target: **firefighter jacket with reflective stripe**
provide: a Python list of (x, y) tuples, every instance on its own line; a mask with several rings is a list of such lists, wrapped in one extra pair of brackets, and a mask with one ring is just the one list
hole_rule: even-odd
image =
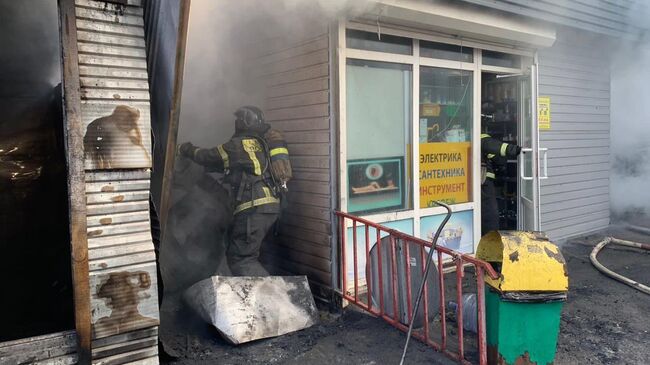
[[(279, 199), (274, 192), (269, 161), (271, 160), (271, 156), (267, 156), (264, 143), (272, 144), (254, 133), (243, 131), (237, 131), (233, 137), (227, 142), (214, 148), (208, 149), (196, 148), (193, 152), (191, 157), (195, 162), (225, 174), (225, 182), (231, 186), (231, 194), (234, 204), (234, 215), (256, 206), (258, 212), (276, 213), (280, 211)], [(282, 139), (282, 152), (288, 159), (288, 152)], [(270, 154), (274, 152), (274, 147), (269, 147)]]
[(495, 179), (495, 164), (507, 158), (515, 158), (517, 155), (517, 146), (512, 144), (505, 143), (497, 139), (493, 138), (488, 134), (481, 134), (481, 167), (486, 169), (486, 178)]
[(265, 133), (264, 138), (268, 146), (271, 163), (271, 172), (276, 179), (280, 184), (284, 184), (292, 178), (292, 170), (289, 158), (289, 153), (286, 142), (280, 133), (274, 129), (270, 129)]

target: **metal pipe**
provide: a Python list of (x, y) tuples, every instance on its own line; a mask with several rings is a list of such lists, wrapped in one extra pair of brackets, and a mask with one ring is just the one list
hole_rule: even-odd
[(411, 307), (412, 305), (412, 301), (411, 294), (412, 296), (411, 283), (410, 256), (409, 249), (410, 241), (403, 241), (405, 242), (404, 246), (404, 250), (405, 262), (404, 264), (406, 273), (406, 286), (407, 312), (407, 316), (409, 323), (414, 321), (414, 317), (413, 319), (414, 314)]
[(393, 308), (393, 316), (394, 320), (398, 321), (398, 309), (397, 278), (396, 252), (396, 243), (394, 238), (391, 234), (390, 238), (391, 254), (390, 253), (391, 259), (391, 265), (392, 271), (391, 276), (392, 280)]
[(377, 245), (378, 265), (379, 292), (380, 314), (385, 314), (384, 305), (384, 299), (383, 276), (382, 258), (381, 237), (381, 231), (376, 228)]
[(644, 285), (617, 273), (607, 268), (598, 261), (597, 255), (607, 244), (612, 243), (624, 246), (647, 250), (650, 250), (650, 244), (647, 244), (629, 241), (617, 239), (612, 237), (607, 237), (597, 244), (590, 254), (590, 259), (593, 265), (600, 271), (606, 275), (646, 294), (650, 294), (650, 287)]
[[(425, 285), (423, 297), (424, 305), (423, 316), (424, 314), (424, 333), (426, 341), (424, 342), (429, 343), (429, 324), (428, 317), (429, 319), (428, 306), (428, 289)], [(425, 253), (424, 247), (420, 245), (420, 253), (422, 273), (424, 276), (426, 268), (426, 259), (427, 255)]]
[(341, 268), (342, 276), (342, 284), (341, 292), (345, 295), (347, 291), (347, 276), (346, 253), (346, 248), (345, 221), (344, 217), (340, 219), (340, 227), (341, 235), (340, 233), (341, 241), (341, 250), (342, 270)]
[(484, 274), (482, 268), (475, 267), (477, 275), (477, 296), (478, 318), (478, 338), (479, 360), (479, 365), (487, 365), (487, 359), (486, 328), (486, 321), (484, 301), (485, 293), (484, 278)]
[(438, 259), (439, 284), (440, 296), (440, 304), (439, 302), (441, 317), (441, 347), (444, 351), (446, 348), (447, 333), (446, 330), (446, 317), (445, 298), (444, 281), (444, 277), (442, 259), (442, 254), (439, 250), (437, 253)]
[(354, 294), (355, 302), (358, 301), (358, 269), (357, 246), (357, 222), (353, 220), (353, 260), (354, 282)]
[[(371, 281), (372, 279), (370, 273), (367, 269), (366, 272), (366, 279), (367, 295), (367, 299), (369, 311), (372, 307), (371, 287), (372, 285)], [(366, 262), (366, 266), (370, 263), (369, 248), (369, 226), (365, 224), (365, 244)]]
[(457, 296), (457, 310), (458, 340), (459, 357), (464, 358), (464, 345), (463, 308), (462, 281), (464, 270), (462, 258), (458, 258), (456, 264), (456, 274)]

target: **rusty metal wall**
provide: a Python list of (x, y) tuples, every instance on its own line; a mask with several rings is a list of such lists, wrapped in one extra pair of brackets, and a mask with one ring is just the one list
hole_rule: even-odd
[(92, 335), (92, 351), (93, 363), (133, 363), (157, 364), (157, 339), (159, 319), (157, 296), (156, 263), (150, 228), (149, 206), (151, 155), (150, 111), (142, 0), (129, 0), (126, 6), (91, 0), (75, 0), (81, 92), (81, 111), (83, 124), (86, 180), (87, 226)]

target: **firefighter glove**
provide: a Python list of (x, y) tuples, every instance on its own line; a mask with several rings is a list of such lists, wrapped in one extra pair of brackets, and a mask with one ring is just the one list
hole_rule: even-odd
[(507, 144), (507, 146), (505, 152), (505, 156), (511, 157), (512, 158), (518, 156), (521, 152), (521, 147), (517, 145), (511, 144)]
[(178, 151), (181, 156), (191, 158), (193, 157), (196, 147), (190, 142), (185, 142), (178, 147)]

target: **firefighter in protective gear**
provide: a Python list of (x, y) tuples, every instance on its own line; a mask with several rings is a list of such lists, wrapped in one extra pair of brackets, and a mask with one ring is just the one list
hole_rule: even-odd
[(274, 171), (273, 166), (278, 169), (276, 161), (289, 161), (289, 156), (286, 144), (281, 134), (264, 121), (263, 113), (259, 108), (252, 106), (243, 106), (236, 111), (235, 134), (228, 142), (210, 149), (198, 148), (188, 142), (179, 146), (179, 153), (199, 164), (225, 174), (224, 182), (230, 185), (234, 214), (234, 218), (229, 228), (229, 240), (226, 252), (228, 264), (234, 276), (269, 276), (259, 261), (259, 254), (262, 242), (277, 220), (280, 212), (280, 198), (282, 188), (291, 177), (291, 171)]
[(515, 158), (521, 153), (521, 147), (513, 144), (505, 143), (497, 139), (493, 138), (488, 134), (481, 134), (481, 177), (482, 181), (481, 190), (481, 213), (482, 235), (494, 230), (499, 230), (499, 214), (494, 183), (495, 175), (495, 165), (501, 161), (508, 158)]

